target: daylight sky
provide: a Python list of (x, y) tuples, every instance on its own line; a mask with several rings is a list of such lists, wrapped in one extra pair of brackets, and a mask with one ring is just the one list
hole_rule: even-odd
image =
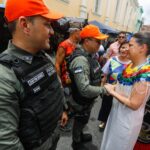
[(141, 7), (142, 5), (144, 10), (143, 16), (144, 18), (144, 24), (149, 25), (150, 25), (150, 0), (138, 0)]

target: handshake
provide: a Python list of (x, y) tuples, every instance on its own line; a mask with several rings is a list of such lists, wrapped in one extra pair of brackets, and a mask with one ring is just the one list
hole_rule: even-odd
[(116, 88), (116, 84), (114, 85), (106, 83), (104, 86), (104, 87), (106, 90), (107, 91), (107, 95), (113, 95), (114, 92)]

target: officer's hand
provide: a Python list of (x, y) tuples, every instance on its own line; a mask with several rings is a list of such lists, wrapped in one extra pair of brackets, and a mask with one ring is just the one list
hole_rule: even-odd
[(61, 118), (61, 124), (60, 125), (64, 127), (66, 124), (68, 120), (68, 117), (67, 112), (64, 111)]

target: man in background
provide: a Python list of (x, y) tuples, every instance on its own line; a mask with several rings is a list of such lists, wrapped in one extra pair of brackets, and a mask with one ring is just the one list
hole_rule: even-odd
[(80, 40), (80, 30), (81, 29), (73, 27), (75, 28), (69, 28), (69, 38), (59, 44), (56, 55), (56, 60), (55, 64), (56, 70), (58, 74), (61, 78), (62, 83), (64, 87), (68, 86), (71, 82), (68, 71), (67, 72), (67, 67), (66, 60), (68, 56), (70, 56), (75, 49)]
[[(57, 50), (56, 57), (55, 67), (57, 72), (61, 79), (62, 84), (64, 88), (64, 92), (66, 99), (69, 105), (69, 102), (71, 98), (71, 91), (70, 87), (71, 81), (67, 67), (67, 63), (66, 60), (72, 53), (76, 48), (80, 40), (80, 29), (74, 25), (74, 27), (69, 28), (68, 33), (69, 31), (69, 38), (60, 43)], [(62, 127), (61, 125), (60, 128), (60, 129), (66, 132), (69, 132), (71, 129), (71, 120), (69, 120), (66, 126)]]
[(119, 48), (121, 44), (122, 43), (126, 41), (126, 33), (122, 31), (122, 33), (121, 31), (118, 35), (117, 41), (116, 41), (110, 45), (109, 49), (108, 50), (106, 55), (107, 59), (112, 58), (110, 57), (118, 55), (119, 51)]

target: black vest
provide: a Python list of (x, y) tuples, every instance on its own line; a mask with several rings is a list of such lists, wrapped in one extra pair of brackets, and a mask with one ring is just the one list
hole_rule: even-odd
[[(85, 54), (85, 52), (84, 52), (78, 48), (78, 49), (75, 50), (70, 57), (67, 58), (68, 67), (69, 69), (69, 66), (74, 58), (79, 57), (77, 56), (82, 56), (86, 57), (87, 61), (88, 60), (90, 67), (90, 85), (97, 86), (99, 86), (101, 81), (101, 68), (97, 60), (93, 59), (90, 55)], [(73, 70), (69, 70), (70, 76), (72, 82), (71, 86), (72, 90), (72, 94), (73, 98), (78, 104), (85, 105), (90, 105), (94, 101), (96, 97), (92, 98), (87, 98), (82, 96), (78, 90), (78, 89), (75, 82), (73, 75)]]
[(4, 54), (0, 54), (0, 63), (4, 64), (6, 66), (12, 67), (17, 77), (22, 84), (24, 88), (25, 94), (24, 100), (20, 100), (20, 120), (19, 131), (18, 135), (22, 143), (26, 150), (30, 150), (41, 145), (49, 138), (56, 127), (57, 125), (58, 120), (59, 120), (62, 113), (63, 107), (63, 92), (55, 71), (54, 66), (50, 61), (44, 54), (39, 57), (34, 57), (33, 60), (32, 64), (28, 64), (28, 63), (18, 58)]

